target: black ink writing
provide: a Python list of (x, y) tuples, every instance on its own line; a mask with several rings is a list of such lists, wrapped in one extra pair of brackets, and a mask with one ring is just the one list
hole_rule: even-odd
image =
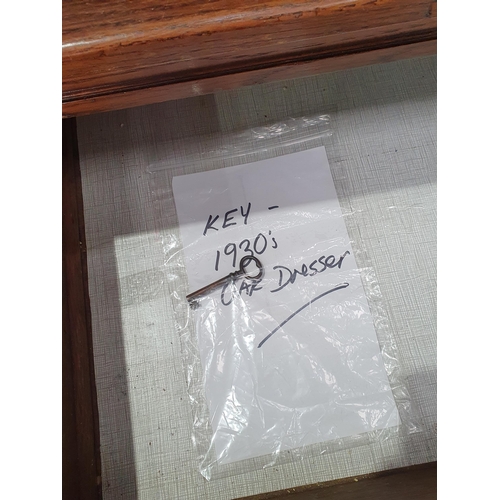
[(251, 248), (250, 247), (251, 245), (250, 240), (246, 239), (244, 239), (239, 243), (238, 247), (244, 251), (245, 252), (250, 254), (250, 256), (254, 256), (254, 254)]
[[(278, 292), (295, 282), (298, 276), (306, 277), (310, 277), (323, 272), (328, 269), (336, 268), (340, 269), (344, 260), (350, 252), (346, 251), (337, 259), (334, 255), (324, 256), (324, 255), (313, 261), (308, 266), (304, 264), (298, 269), (291, 270), (284, 266), (277, 265), (272, 268), (278, 273), (270, 280), (276, 287), (276, 281), (278, 286), (270, 291), (272, 293)], [(260, 286), (264, 278), (256, 280), (249, 280), (242, 277), (243, 281), (232, 281), (225, 284), (221, 291), (221, 301), (223, 305), (229, 305), (233, 302), (234, 294), (241, 295), (244, 291), (249, 298), (256, 292), (263, 289), (264, 285)], [(234, 244), (228, 244), (225, 250), (229, 248), (228, 255), (233, 255)], [(240, 282), (238, 286), (233, 285)]]
[(243, 210), (243, 206), (240, 206), (241, 214), (243, 218), (244, 216), (244, 223), (246, 226), (248, 219), (248, 215), (249, 217), (251, 207), (251, 203), (249, 201), (248, 206), (246, 213)]
[(227, 212), (226, 213), (224, 217), (224, 223), (222, 224), (222, 228), (226, 228), (237, 224), (236, 222), (230, 223), (228, 222), (234, 219), (234, 217), (229, 217), (230, 214), (238, 211), (238, 209), (236, 208)]
[[(228, 227), (233, 226), (237, 224), (237, 222), (231, 222), (236, 218), (231, 214), (238, 212), (238, 207), (227, 211), (224, 215), (222, 224), (221, 228), (224, 229)], [(207, 235), (207, 231), (210, 230), (219, 231), (219, 228), (214, 225), (219, 220), (220, 216), (215, 214), (215, 216), (210, 214), (209, 216), (203, 232), (203, 236)], [(243, 224), (247, 225), (250, 212), (251, 208), (251, 203), (249, 202), (245, 210), (243, 206), (239, 206), (239, 210), (243, 219)]]
[(221, 292), (221, 303), (226, 306), (230, 305), (233, 301), (235, 290), (240, 296), (244, 292), (251, 297), (254, 292), (263, 289), (258, 285), (262, 282), (262, 278), (255, 280), (241, 280), (239, 287), (235, 286), (238, 281), (230, 281), (223, 286)]
[(233, 258), (232, 267), (236, 267), (236, 262), (237, 252), (236, 245), (233, 243), (228, 243), (224, 249), (224, 254), (228, 256), (233, 255)]
[(214, 219), (212, 215), (209, 215), (209, 217), (204, 230), (203, 233), (204, 237), (209, 229), (212, 229), (216, 231), (218, 231), (218, 229), (212, 226), (217, 220), (219, 217), (217, 214)]
[(324, 256), (324, 255), (315, 260), (308, 265), (302, 264), (299, 269), (293, 269), (293, 271), (284, 266), (278, 265), (273, 267), (273, 269), (278, 271), (279, 275), (278, 283), (278, 287), (270, 291), (273, 293), (277, 292), (289, 285), (294, 283), (299, 275), (304, 277), (311, 276), (324, 272), (327, 268), (331, 269), (336, 267), (340, 269), (346, 256), (350, 254), (350, 251), (345, 251), (337, 260), (334, 255)]
[[(273, 236), (272, 241), (274, 245), (274, 247), (272, 244), (271, 248), (275, 249), (279, 246), (278, 245), (274, 237)], [(269, 235), (271, 235), (271, 230), (269, 230)]]
[(218, 271), (219, 267), (220, 256), (220, 252), (221, 251), (217, 250), (216, 254), (215, 271)]
[[(259, 233), (255, 239), (254, 241), (254, 245), (253, 245), (255, 253), (259, 255), (263, 254), (267, 247), (267, 240), (266, 236), (261, 233)], [(260, 246), (260, 252), (258, 249), (259, 245), (259, 241), (261, 241)]]
[(350, 285), (347, 283), (342, 283), (337, 285), (333, 288), (321, 294), (308, 302), (302, 306), (284, 320), (259, 343), (257, 347), (259, 348), (277, 332), (281, 328), (289, 321), (304, 309), (316, 301), (331, 293), (344, 288), (348, 287)]
[[(228, 243), (223, 250), (223, 254), (232, 258), (231, 264), (233, 268), (236, 267), (241, 257), (247, 255), (253, 257), (256, 255), (263, 255), (269, 248), (274, 249), (278, 248), (278, 244), (274, 236), (270, 240), (264, 233), (260, 233), (253, 239), (244, 239), (237, 244), (232, 242)], [(221, 251), (217, 250), (215, 258), (215, 270), (218, 272), (222, 254)], [(270, 230), (268, 230), (269, 236), (272, 234)], [(240, 255), (242, 251), (245, 255)]]

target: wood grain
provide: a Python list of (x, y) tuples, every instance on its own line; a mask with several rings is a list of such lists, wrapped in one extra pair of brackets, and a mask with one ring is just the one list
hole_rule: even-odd
[[(216, 0), (209, 2), (197, 0), (144, 0), (139, 3), (120, 0), (63, 0), (63, 115), (86, 114), (85, 107), (93, 98), (109, 104), (101, 110), (112, 109), (112, 103), (126, 102), (126, 96), (135, 96), (130, 105), (137, 105), (139, 92), (162, 88), (163, 92), (154, 93), (157, 99), (172, 99), (192, 95), (194, 82), (226, 78), (225, 87), (245, 81), (237, 76), (263, 70), (268, 81), (284, 74), (271, 70), (284, 67), (290, 78), (296, 65), (328, 60), (327, 66), (335, 69), (334, 58), (356, 56), (356, 64), (377, 62), (375, 50), (406, 47), (436, 39), (435, 0), (329, 0), (295, 1), (277, 0), (240, 2), (236, 0)], [(365, 61), (358, 55), (372, 53)], [(118, 94), (123, 97), (115, 101), (109, 97)], [(209, 84), (202, 87), (208, 90), (214, 86)], [(398, 56), (404, 55), (404, 51), (398, 50)]]
[(99, 433), (96, 391), (94, 375), (86, 254), (82, 196), (75, 120), (63, 120), (63, 174), (62, 178), (63, 208), (62, 220), (63, 232), (63, 336), (62, 340), (63, 370), (63, 469), (63, 498), (70, 500), (94, 500), (101, 498), (99, 440)]
[(242, 498), (239, 500), (269, 500), (277, 498), (288, 498), (292, 500), (317, 500), (334, 498), (336, 500), (415, 500), (433, 500), (437, 498), (437, 462), (422, 464), (379, 472), (370, 474), (310, 485)]
[(431, 55), (436, 53), (436, 40), (375, 50), (357, 54), (342, 55), (334, 58), (320, 59), (299, 63), (295, 63), (216, 77), (207, 78), (115, 93), (67, 102), (63, 107), (64, 116), (76, 116), (115, 110), (214, 93), (218, 91), (231, 89), (293, 78), (305, 77), (317, 74), (373, 64), (385, 63), (408, 58)]

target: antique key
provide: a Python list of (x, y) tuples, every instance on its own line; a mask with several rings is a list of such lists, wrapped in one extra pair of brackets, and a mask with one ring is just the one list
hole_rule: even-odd
[[(196, 308), (198, 303), (197, 299), (226, 284), (231, 282), (235, 282), (237, 279), (242, 277), (249, 280), (256, 281), (263, 277), (264, 269), (260, 261), (255, 256), (244, 256), (240, 261), (240, 265), (239, 270), (228, 274), (228, 275), (186, 296), (186, 298), (191, 307)], [(252, 261), (256, 264), (258, 271), (259, 271), (257, 275), (253, 276), (247, 273), (246, 269)]]

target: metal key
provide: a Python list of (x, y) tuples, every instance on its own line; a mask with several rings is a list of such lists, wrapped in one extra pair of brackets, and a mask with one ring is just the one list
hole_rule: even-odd
[[(246, 279), (255, 281), (260, 279), (263, 275), (264, 269), (260, 261), (255, 256), (245, 256), (240, 261), (240, 265), (239, 270), (228, 274), (228, 275), (186, 296), (186, 298), (191, 307), (197, 308), (197, 299), (226, 284), (231, 282), (235, 282), (238, 278), (244, 277)], [(252, 261), (255, 263), (259, 271), (256, 276), (251, 276), (245, 270)]]

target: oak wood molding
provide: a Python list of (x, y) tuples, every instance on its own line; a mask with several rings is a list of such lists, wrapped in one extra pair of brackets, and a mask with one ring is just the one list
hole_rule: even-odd
[[(436, 0), (252, 0), (245, 2), (234, 0), (216, 0), (209, 2), (198, 0), (144, 0), (140, 2), (117, 0), (63, 0), (63, 29), (62, 52), (63, 76), (63, 116), (71, 116), (185, 97), (243, 84), (260, 72), (260, 81), (296, 76), (294, 70), (305, 72), (308, 64), (322, 68), (337, 69), (336, 62), (342, 59), (338, 69), (345, 67), (347, 59), (352, 58), (351, 66), (378, 62), (377, 51), (394, 52), (393, 58), (410, 57), (416, 46), (436, 40)], [(145, 98), (151, 90), (154, 97)]]
[(62, 431), (62, 466), (63, 478), (62, 491), (64, 500), (97, 500), (101, 498), (101, 487), (98, 414), (94, 370), (87, 268), (80, 171), (75, 119), (63, 120), (62, 155), (62, 208), (63, 250), (62, 275), (63, 305), (62, 362), (63, 376), (62, 399), (63, 406)]

